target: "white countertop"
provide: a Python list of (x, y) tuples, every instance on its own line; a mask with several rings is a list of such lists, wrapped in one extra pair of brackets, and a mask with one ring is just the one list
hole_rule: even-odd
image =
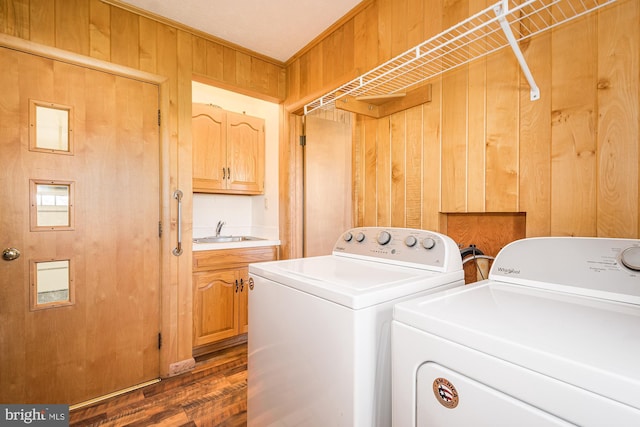
[(236, 242), (208, 243), (193, 243), (193, 251), (216, 250), (224, 249), (245, 248), (251, 247), (274, 246), (278, 246), (281, 244), (280, 240), (266, 240), (251, 240)]

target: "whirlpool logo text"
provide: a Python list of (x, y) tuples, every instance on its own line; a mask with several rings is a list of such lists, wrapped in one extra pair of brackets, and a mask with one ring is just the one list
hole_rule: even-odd
[(501, 273), (507, 275), (518, 275), (520, 274), (520, 270), (519, 269), (503, 267), (498, 267), (497, 270), (498, 273)]

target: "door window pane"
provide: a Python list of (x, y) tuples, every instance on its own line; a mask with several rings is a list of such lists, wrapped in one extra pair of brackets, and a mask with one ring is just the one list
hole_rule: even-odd
[(47, 181), (31, 180), (31, 231), (60, 230), (68, 230), (73, 229), (73, 182), (63, 181)]
[(72, 125), (73, 121), (72, 108), (68, 106), (46, 103), (32, 100), (30, 107), (30, 150), (64, 154), (72, 154)]
[(69, 305), (73, 303), (72, 273), (70, 260), (47, 260), (43, 261), (31, 261), (31, 279), (32, 289), (31, 306), (32, 310)]

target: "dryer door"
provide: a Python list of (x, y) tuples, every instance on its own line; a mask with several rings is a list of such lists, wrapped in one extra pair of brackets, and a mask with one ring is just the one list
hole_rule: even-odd
[(569, 426), (573, 425), (562, 420), (550, 414), (467, 377), (461, 375), (433, 362), (424, 363), (418, 370), (417, 381), (416, 416), (417, 426), (444, 427), (469, 426), (518, 426), (522, 427), (563, 426)]

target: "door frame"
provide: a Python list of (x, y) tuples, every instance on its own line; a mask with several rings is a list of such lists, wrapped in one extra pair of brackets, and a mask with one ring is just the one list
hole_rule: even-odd
[[(74, 53), (7, 35), (0, 33), (0, 47), (6, 48), (42, 57), (157, 85), (159, 89), (160, 124), (159, 128), (160, 162), (160, 216), (163, 230), (160, 239), (160, 322), (159, 329), (162, 336), (158, 377), (168, 377), (188, 371), (195, 367), (195, 361), (191, 354), (191, 312), (185, 313), (179, 307), (191, 305), (191, 285), (190, 281), (192, 249), (190, 243), (191, 218), (188, 214), (191, 210), (191, 183), (180, 183), (180, 169), (177, 147), (171, 147), (169, 120), (170, 103), (168, 78)], [(183, 232), (182, 241), (188, 243), (183, 246), (183, 255), (175, 256), (171, 253), (178, 239), (178, 205), (172, 194), (180, 188), (184, 193), (182, 226)], [(179, 348), (182, 342), (190, 343), (188, 348)], [(180, 357), (186, 354), (191, 357)]]

